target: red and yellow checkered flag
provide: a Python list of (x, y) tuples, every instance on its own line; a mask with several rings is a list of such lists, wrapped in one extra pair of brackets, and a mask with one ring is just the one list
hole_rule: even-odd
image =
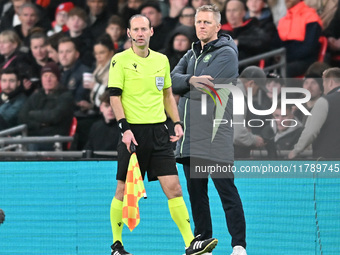
[(123, 221), (128, 227), (131, 231), (139, 224), (140, 220), (140, 215), (139, 211), (138, 202), (142, 196), (143, 197), (146, 198), (146, 193), (143, 181), (141, 174), (139, 165), (136, 154), (137, 153), (133, 152), (130, 158), (127, 175), (125, 183), (125, 186), (123, 202)]

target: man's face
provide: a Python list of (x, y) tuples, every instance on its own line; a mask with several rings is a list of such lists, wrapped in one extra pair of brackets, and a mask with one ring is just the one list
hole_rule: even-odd
[(148, 17), (151, 22), (151, 26), (154, 27), (155, 27), (159, 26), (162, 22), (162, 14), (155, 9), (156, 8), (150, 7), (146, 7), (142, 9), (141, 14), (146, 16), (147, 17)]
[(69, 16), (67, 20), (66, 24), (70, 31), (76, 33), (80, 33), (85, 29), (87, 24), (86, 23), (83, 19), (76, 15), (72, 15), (74, 16)]
[(89, 8), (91, 15), (95, 16), (101, 14), (103, 11), (106, 4), (104, 0), (87, 0), (87, 5)]
[(193, 27), (195, 23), (195, 10), (191, 8), (185, 8), (182, 13), (182, 14), (179, 18), (179, 22), (183, 25)]
[(218, 38), (217, 34), (220, 29), (221, 25), (217, 23), (212, 12), (204, 12), (200, 11), (202, 12), (197, 13), (195, 21), (196, 34), (199, 40), (205, 43), (205, 44)]
[(23, 9), (22, 8), (21, 14), (20, 12), (19, 18), (23, 27), (30, 28), (34, 27), (35, 25), (38, 21), (38, 17), (34, 9), (30, 8), (31, 7), (27, 7)]
[(286, 8), (289, 9), (291, 8), (300, 2), (302, 0), (285, 0)]
[(228, 23), (234, 28), (234, 27), (238, 27), (242, 25), (243, 23), (243, 19), (246, 13), (243, 5), (240, 1), (236, 0), (232, 0), (228, 2), (226, 8), (226, 15)]
[(30, 48), (33, 56), (36, 60), (41, 61), (45, 59), (46, 59), (47, 55), (48, 55), (45, 43), (45, 40), (42, 38), (33, 38), (35, 39), (31, 39), (30, 44)]
[(150, 38), (153, 34), (153, 29), (148, 25), (150, 25), (148, 20), (144, 17), (137, 17), (133, 19), (132, 18), (130, 29), (128, 29), (128, 36), (130, 33), (130, 37), (131, 37), (136, 41), (132, 41), (132, 44), (137, 46), (138, 47), (148, 47), (150, 39)]
[(73, 43), (71, 42), (62, 42), (64, 43), (60, 43), (58, 47), (58, 55), (60, 64), (65, 68), (70, 68), (76, 62), (79, 57), (79, 53), (75, 48)]
[(206, 5), (210, 3), (210, 1), (208, 0), (192, 0), (191, 3), (195, 10), (200, 7), (204, 5)]
[(50, 72), (46, 72), (42, 74), (41, 79), (42, 86), (45, 91), (46, 95), (47, 94), (52, 91), (56, 89), (58, 85), (58, 81), (57, 77), (54, 73)]
[(306, 79), (305, 79), (303, 84), (303, 88), (308, 90), (311, 94), (311, 99), (314, 100), (318, 98), (322, 95), (322, 91), (321, 91), (319, 86), (316, 80), (312, 78), (308, 78)]
[(18, 86), (19, 88), (20, 82), (17, 78), (15, 74), (2, 74), (1, 77), (0, 82), (1, 80), (1, 90), (6, 94), (13, 92)]
[(190, 42), (188, 38), (184, 35), (178, 34), (180, 35), (175, 36), (173, 43), (173, 49), (181, 52), (186, 51), (190, 48)]

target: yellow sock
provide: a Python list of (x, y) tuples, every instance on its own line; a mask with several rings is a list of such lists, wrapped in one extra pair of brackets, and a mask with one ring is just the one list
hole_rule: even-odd
[(191, 230), (189, 216), (187, 208), (183, 199), (183, 197), (175, 197), (177, 198), (170, 199), (168, 200), (168, 204), (171, 216), (174, 221), (178, 227), (181, 233), (185, 243), (185, 246), (188, 247), (190, 246), (190, 242), (194, 239), (194, 237)]
[(117, 240), (120, 241), (123, 245), (122, 238), (123, 225), (122, 216), (122, 212), (123, 202), (119, 200), (114, 197), (111, 204), (110, 213), (110, 218), (112, 230), (113, 238), (113, 242), (114, 244)]

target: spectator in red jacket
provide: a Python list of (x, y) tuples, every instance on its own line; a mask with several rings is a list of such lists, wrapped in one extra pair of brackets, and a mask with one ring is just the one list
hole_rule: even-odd
[(303, 76), (310, 65), (317, 60), (319, 48), (319, 42), (318, 42), (322, 29), (322, 23), (321, 19), (313, 8), (308, 7), (303, 1), (297, 0), (286, 0), (287, 14), (279, 20), (278, 31), (281, 46), (286, 47), (287, 67), (287, 77)]

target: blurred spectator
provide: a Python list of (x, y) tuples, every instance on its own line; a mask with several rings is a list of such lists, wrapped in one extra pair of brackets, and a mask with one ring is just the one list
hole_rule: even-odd
[(157, 51), (163, 49), (165, 46), (166, 39), (167, 39), (168, 32), (173, 30), (177, 23), (177, 19), (170, 17), (170, 16), (163, 19), (160, 7), (158, 2), (154, 1), (149, 1), (145, 3), (140, 7), (140, 12), (147, 17), (148, 17), (151, 22), (151, 26), (153, 27), (153, 31), (154, 33), (150, 40), (150, 49)]
[(325, 29), (324, 33), (325, 35), (328, 39), (328, 51), (329, 49), (331, 60), (330, 58), (330, 63), (332, 66), (336, 66), (340, 67), (340, 31), (339, 27), (340, 21), (340, 1), (338, 1), (336, 12), (328, 27)]
[(114, 44), (114, 48), (116, 52), (119, 52), (123, 50), (124, 48), (124, 43), (126, 38), (125, 31), (126, 31), (122, 20), (118, 15), (112, 15), (109, 20), (105, 31), (111, 38)]
[(0, 30), (1, 31), (12, 28), (16, 26), (21, 24), (21, 22), (19, 18), (20, 9), (24, 4), (29, 3), (33, 4), (36, 8), (38, 10), (37, 15), (39, 16), (38, 20), (39, 20), (36, 26), (41, 27), (47, 32), (50, 28), (50, 21), (48, 17), (44, 8), (36, 4), (30, 0), (11, 0), (12, 4), (1, 19)]
[(196, 10), (191, 6), (185, 6), (181, 11), (179, 17), (179, 24), (182, 25), (195, 28), (194, 27), (195, 23), (195, 16)]
[[(64, 88), (60, 83), (60, 73), (57, 64), (51, 61), (42, 68), (41, 73), (42, 88), (38, 92), (31, 95), (26, 102), (19, 114), (19, 122), (28, 125), (28, 136), (45, 136), (64, 135), (68, 135), (73, 115), (73, 99), (71, 93)], [(52, 144), (38, 143), (38, 144), (29, 144), (29, 150), (39, 151), (44, 150), (50, 151), (54, 149)]]
[(69, 11), (67, 22), (66, 24), (69, 29), (67, 32), (64, 32), (64, 35), (68, 36), (74, 39), (74, 40), (77, 45), (82, 63), (92, 68), (94, 62), (93, 51), (92, 53), (93, 47), (93, 39), (92, 35), (90, 31), (87, 27), (87, 23), (88, 17), (85, 11), (79, 7), (75, 7)]
[(22, 87), (20, 79), (19, 74), (15, 69), (8, 68), (1, 71), (1, 75), (0, 80), (1, 84), (0, 105), (0, 131), (17, 125), (17, 119), (18, 113), (22, 107), (27, 98)]
[(26, 45), (27, 49), (28, 49), (30, 45), (29, 43), (30, 33), (33, 27), (35, 27), (39, 20), (38, 10), (36, 6), (30, 3), (25, 3), (27, 4), (22, 5), (19, 10), (19, 18), (21, 22), (22, 23), (14, 27), (14, 29), (19, 36), (25, 47)]
[(317, 61), (310, 65), (308, 69), (307, 70), (306, 75), (310, 74), (311, 73), (316, 75), (321, 78), (323, 74), (323, 72), (327, 69), (331, 67), (330, 65), (324, 62), (319, 62)]
[(256, 17), (259, 20), (266, 19), (270, 17), (272, 21), (272, 16), (269, 8), (266, 8), (266, 4), (265, 0), (247, 0), (246, 3), (247, 9), (248, 7), (245, 17), (245, 19), (248, 19), (252, 17)]
[(109, 70), (111, 62), (110, 61), (114, 54), (114, 50), (112, 41), (109, 35), (105, 34), (99, 37), (94, 46), (94, 53), (96, 60), (96, 67), (92, 74), (93, 79), (92, 81), (88, 80), (83, 80), (83, 87), (91, 90), (90, 99), (91, 100), (88, 106), (88, 109), (99, 113), (100, 100), (99, 97), (103, 94), (107, 87), (108, 81)]
[(119, 138), (121, 135), (121, 133), (116, 120), (115, 116), (110, 104), (110, 96), (108, 90), (100, 96), (100, 111), (102, 114), (102, 118), (94, 123), (91, 128), (89, 134), (88, 141), (84, 148), (86, 150), (109, 151), (116, 151)]
[(55, 63), (59, 63), (58, 48), (58, 43), (61, 38), (65, 36), (61, 33), (57, 33), (47, 38), (46, 47), (48, 55), (48, 58), (54, 61)]
[(190, 48), (196, 37), (193, 33), (196, 30), (192, 30), (190, 27), (184, 26), (177, 26), (172, 33), (171, 33), (167, 47), (162, 51), (161, 52), (167, 56), (169, 60), (170, 66), (170, 71), (172, 71), (179, 61)]
[(267, 0), (268, 5), (272, 13), (273, 17), (273, 21), (276, 27), (280, 19), (286, 15), (287, 9), (285, 4), (285, 0)]
[(41, 68), (47, 64), (48, 60), (48, 54), (46, 46), (47, 42), (47, 38), (45, 34), (40, 32), (36, 32), (38, 33), (33, 33), (30, 37), (30, 51), (32, 58), (31, 65), (32, 63), (32, 76), (30, 77), (35, 77), (39, 79), (41, 71)]
[(338, 0), (305, 0), (305, 3), (310, 7), (314, 8), (319, 15), (322, 21), (323, 27), (323, 29), (326, 29), (329, 25), (331, 21), (333, 18), (338, 6)]
[(210, 0), (191, 0), (190, 3), (192, 7), (196, 10), (200, 7), (204, 5), (206, 5), (210, 4)]
[(258, 19), (260, 28), (262, 29), (272, 38), (275, 36), (277, 36), (277, 32), (276, 27), (274, 23), (272, 14), (270, 10), (266, 5), (267, 0), (247, 0), (246, 5), (248, 9), (247, 13), (246, 11), (245, 19), (254, 18)]
[(5, 214), (3, 210), (1, 208), (0, 210), (0, 226), (5, 220)]
[(52, 35), (60, 32), (64, 32), (68, 31), (68, 27), (66, 25), (67, 20), (68, 16), (68, 12), (74, 7), (74, 4), (71, 2), (64, 2), (66, 3), (61, 3), (57, 8), (55, 12), (55, 19), (52, 23), (51, 25), (52, 29), (47, 32), (48, 37), (49, 36), (53, 36)]
[[(168, 13), (161, 12), (163, 13), (163, 17), (177, 18), (179, 17), (182, 10), (185, 6), (188, 6), (188, 0), (169, 0), (167, 4), (165, 5), (169, 8)], [(163, 1), (159, 1), (160, 5), (162, 2)]]
[(58, 45), (58, 50), (59, 62), (62, 68), (61, 78), (61, 82), (70, 92), (71, 90), (74, 100), (77, 105), (79, 110), (85, 110), (82, 106), (84, 101), (89, 102), (89, 98), (90, 90), (83, 88), (83, 72), (91, 72), (90, 68), (81, 63), (79, 59), (80, 54), (76, 44), (72, 38), (64, 37), (59, 40)]
[(262, 148), (266, 145), (264, 139), (260, 136), (255, 134), (248, 126), (248, 120), (252, 119), (253, 116), (248, 109), (247, 104), (247, 92), (248, 88), (252, 88), (253, 96), (257, 94), (260, 88), (266, 91), (266, 76), (262, 69), (256, 66), (249, 66), (243, 70), (238, 79), (237, 86), (243, 93), (245, 98), (244, 103), (244, 115), (234, 115), (233, 123), (242, 123), (240, 124), (234, 124), (234, 148), (235, 158), (249, 158), (251, 149), (258, 148)]
[(280, 46), (286, 47), (287, 71), (287, 77), (294, 77), (304, 75), (310, 64), (316, 61), (318, 57), (319, 46), (319, 38), (321, 34), (322, 26), (322, 22), (315, 10), (307, 6), (303, 1), (297, 0), (286, 0), (287, 11), (287, 15), (280, 20), (278, 26), (278, 32), (280, 40)]
[(6, 30), (0, 33), (0, 66), (3, 71), (3, 69), (12, 68), (18, 70), (20, 74), (25, 73), (28, 65), (28, 63), (25, 63), (24, 58), (24, 54), (20, 51), (21, 41), (19, 37), (15, 31), (11, 30)]
[(94, 38), (97, 38), (105, 32), (105, 29), (107, 25), (108, 20), (110, 16), (110, 10), (108, 9), (108, 5), (107, 5), (109, 0), (86, 0), (86, 3), (89, 10), (88, 16), (89, 18), (89, 29), (91, 32)]
[(276, 120), (273, 123), (273, 127), (267, 126), (268, 127), (273, 128), (274, 135), (275, 150), (291, 150), (297, 142), (303, 130), (303, 126), (301, 122), (297, 119), (294, 116), (292, 108), (292, 105), (288, 104), (286, 106), (286, 114), (284, 115), (282, 114), (281, 105), (280, 100), (277, 105), (276, 109), (273, 114), (273, 118)]
[(240, 60), (262, 53), (270, 48), (271, 34), (264, 30), (260, 28), (258, 19), (251, 18), (246, 21), (244, 19), (246, 12), (246, 7), (244, 3), (240, 0), (231, 0), (226, 2), (225, 13), (227, 19), (227, 23), (222, 25), (221, 30), (231, 35), (238, 47)]
[(273, 90), (276, 90), (277, 92), (277, 97), (279, 97), (281, 90), (282, 87), (285, 86), (284, 79), (279, 75), (275, 73), (271, 73), (267, 74), (266, 86), (267, 92), (262, 99), (262, 103), (261, 103), (265, 109), (269, 109), (272, 105), (273, 95)]
[(100, 100), (100, 96), (103, 94), (107, 87), (108, 81), (109, 70), (111, 63), (111, 59), (114, 54), (113, 44), (111, 39), (109, 35), (105, 34), (99, 37), (94, 46), (94, 53), (96, 60), (96, 67), (93, 73), (83, 73), (83, 87), (90, 90), (90, 101), (82, 100), (78, 104), (81, 108), (81, 116), (76, 112), (77, 120), (78, 118), (77, 135), (76, 137), (78, 149), (83, 149), (83, 147), (86, 143), (90, 129), (94, 122), (98, 120), (99, 116)]
[(340, 111), (340, 68), (331, 68), (324, 71), (323, 76), (324, 96), (319, 98), (312, 109), (311, 114), (308, 118), (304, 129), (298, 141), (293, 150), (289, 153), (288, 158), (292, 159), (298, 156), (302, 152), (311, 144), (313, 148), (313, 157), (316, 159), (322, 158), (329, 159), (340, 159), (340, 117), (339, 119)]
[(220, 12), (224, 12), (223, 11), (225, 4), (225, 2), (228, 0), (211, 0), (210, 3), (211, 4), (213, 4), (217, 6), (220, 11)]
[[(315, 73), (308, 73), (310, 74), (306, 74), (306, 75), (303, 82), (303, 88), (308, 90), (310, 92), (311, 96), (310, 100), (306, 103), (302, 104), (308, 111), (312, 110), (316, 102), (323, 94), (324, 90), (323, 85), (322, 76), (319, 75)], [(294, 115), (301, 121), (304, 126), (305, 124), (308, 116), (304, 115), (299, 108), (294, 111)]]
[(59, 40), (58, 49), (59, 62), (62, 67), (61, 83), (68, 88), (68, 90), (72, 92), (74, 102), (76, 106), (75, 110), (74, 115), (77, 119), (78, 123), (76, 133), (75, 140), (72, 144), (76, 147), (77, 150), (81, 150), (85, 144), (87, 140), (88, 132), (92, 124), (99, 116), (92, 111), (93, 105), (91, 104), (90, 95), (91, 90), (83, 87), (83, 73), (91, 73), (92, 70), (87, 66), (81, 63), (79, 56), (79, 52), (75, 43), (72, 38), (65, 37)]
[(139, 13), (139, 9), (142, 4), (143, 4), (144, 0), (127, 0), (120, 12), (120, 15), (123, 19), (124, 28), (129, 26), (129, 19), (134, 15)]
[(47, 38), (45, 34), (41, 32), (33, 32), (30, 37), (30, 51), (28, 55), (27, 61), (29, 62), (29, 67), (27, 72), (26, 70), (26, 78), (30, 81), (24, 81), (23, 85), (26, 93), (28, 95), (32, 94), (35, 90), (41, 86), (40, 79), (41, 71), (42, 67), (46, 65), (49, 62), (47, 48), (46, 49)]

